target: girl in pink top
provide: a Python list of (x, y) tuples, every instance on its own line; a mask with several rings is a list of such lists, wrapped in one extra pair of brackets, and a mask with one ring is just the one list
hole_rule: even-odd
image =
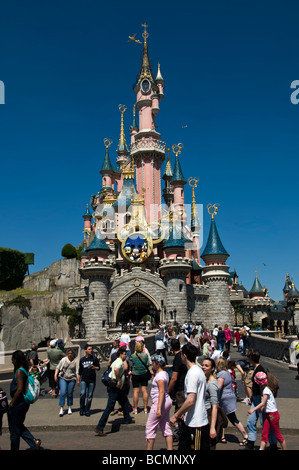
[(276, 402), (273, 393), (268, 386), (267, 374), (263, 372), (259, 372), (255, 375), (254, 380), (255, 382), (260, 385), (262, 398), (261, 403), (247, 412), (251, 414), (258, 409), (262, 409), (265, 413), (265, 418), (262, 433), (261, 441), (260, 450), (265, 450), (268, 439), (270, 428), (272, 428), (276, 438), (280, 443), (282, 450), (287, 450), (286, 444), (285, 440), (281, 434), (280, 430), (279, 421), (280, 417), (277, 408)]

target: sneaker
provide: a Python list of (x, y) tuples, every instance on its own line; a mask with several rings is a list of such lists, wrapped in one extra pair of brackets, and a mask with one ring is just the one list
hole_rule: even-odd
[(64, 414), (64, 410), (62, 408), (59, 413), (59, 415), (61, 418)]
[(102, 437), (107, 436), (107, 432), (106, 434), (103, 430), (99, 430), (98, 428), (95, 428), (95, 431), (97, 435)]
[(72, 413), (72, 409), (70, 407), (68, 410), (68, 414), (71, 415)]

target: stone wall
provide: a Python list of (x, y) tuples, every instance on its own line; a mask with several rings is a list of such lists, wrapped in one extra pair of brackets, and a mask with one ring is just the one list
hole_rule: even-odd
[(49, 338), (64, 338), (69, 336), (69, 330), (66, 317), (61, 316), (57, 319), (47, 315), (47, 312), (52, 312), (67, 299), (67, 291), (60, 291), (54, 294), (40, 295), (35, 295), (25, 296), (30, 300), (31, 308), (21, 309), (17, 306), (1, 307), (1, 322), (3, 326), (1, 333), (1, 339), (4, 344), (5, 350), (26, 349), (31, 347), (32, 342), (39, 344)]
[[(60, 312), (63, 303), (69, 303), (68, 299), (69, 287), (80, 286), (81, 280), (79, 270), (79, 261), (76, 259), (61, 259), (51, 264), (49, 268), (30, 275), (25, 278), (22, 287), (27, 290), (39, 292), (38, 296), (33, 294), (23, 296), (30, 300), (31, 308), (25, 310), (21, 310), (15, 306), (7, 307), (3, 306), (0, 310), (0, 323), (3, 324), (0, 339), (4, 344), (5, 349), (13, 350), (19, 348), (24, 349), (29, 348), (32, 342), (40, 343), (49, 338), (59, 337), (64, 338), (69, 336), (69, 330), (67, 322), (67, 318), (63, 317), (56, 319), (52, 316), (46, 315), (50, 312)], [(10, 295), (1, 297), (3, 302), (16, 296), (10, 293)]]
[(79, 270), (80, 262), (74, 258), (72, 259), (61, 259), (51, 264), (50, 267), (25, 277), (23, 284), (24, 289), (36, 291), (51, 291), (57, 289), (63, 289), (68, 287), (81, 286), (81, 278)]

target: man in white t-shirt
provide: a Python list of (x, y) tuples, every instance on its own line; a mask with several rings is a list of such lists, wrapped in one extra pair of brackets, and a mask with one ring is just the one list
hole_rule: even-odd
[(189, 343), (182, 347), (182, 361), (187, 367), (188, 371), (185, 378), (184, 390), (186, 398), (184, 403), (175, 413), (170, 420), (170, 424), (175, 425), (179, 417), (184, 416), (184, 420), (182, 434), (180, 438), (178, 449), (179, 452), (184, 452), (192, 450), (209, 450), (210, 446), (208, 417), (205, 405), (206, 383), (205, 376), (201, 368), (196, 364), (197, 350), (195, 346)]

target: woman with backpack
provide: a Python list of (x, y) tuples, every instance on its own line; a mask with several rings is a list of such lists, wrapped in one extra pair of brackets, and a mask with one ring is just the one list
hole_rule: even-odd
[(40, 445), (40, 441), (34, 438), (30, 431), (25, 427), (24, 423), (30, 404), (25, 401), (24, 394), (26, 390), (28, 366), (25, 354), (21, 350), (17, 350), (12, 355), (12, 362), (14, 366), (14, 372), (13, 379), (10, 386), (10, 394), (12, 399), (9, 405), (7, 413), (11, 445), (11, 450), (19, 450), (20, 446), (20, 438), (24, 439), (31, 449), (37, 449)]

